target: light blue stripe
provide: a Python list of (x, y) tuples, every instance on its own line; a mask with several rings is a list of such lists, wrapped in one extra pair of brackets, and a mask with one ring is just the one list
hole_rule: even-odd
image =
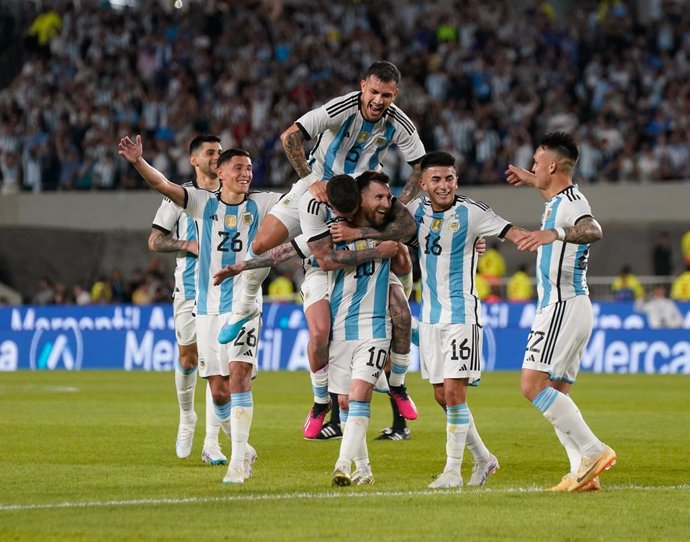
[(370, 403), (361, 401), (349, 401), (349, 416), (351, 417), (356, 416), (370, 418)]
[(449, 283), (451, 307), (451, 322), (455, 324), (463, 324), (467, 322), (465, 317), (466, 307), (464, 293), (464, 253), (467, 240), (468, 226), (468, 210), (465, 206), (461, 206), (456, 209), (456, 216), (461, 225), (460, 229), (453, 234), (452, 241), (451, 253), (449, 257), (451, 263), (449, 271)]
[(386, 125), (385, 131), (383, 137), (385, 141), (382, 146), (378, 146), (371, 159), (369, 163), (368, 170), (376, 170), (380, 167), (379, 158), (380, 153), (388, 148), (390, 144), (393, 139), (396, 129), (393, 124), (388, 122)]
[(246, 391), (248, 392), (244, 392), (233, 394), (231, 394), (231, 400), (233, 408), (236, 407), (253, 407), (253, 396), (251, 391)]
[(208, 200), (203, 210), (201, 222), (203, 233), (200, 238), (204, 240), (203, 245), (199, 247), (199, 273), (198, 282), (199, 286), (197, 308), (197, 314), (203, 315), (208, 314), (208, 291), (210, 279), (210, 269), (211, 253), (214, 240), (212, 239), (213, 221), (209, 218), (217, 213), (218, 201), (215, 197)]
[(323, 179), (330, 179), (334, 174), (333, 167), (335, 159), (341, 146), (346, 133), (347, 133), (355, 117), (354, 113), (344, 122), (329, 146), (324, 158), (324, 170)]
[(349, 415), (349, 411), (347, 410), (340, 409), (339, 414), (340, 421), (341, 425), (341, 428), (344, 429), (347, 419)]
[[(344, 173), (349, 174), (353, 174), (356, 170), (361, 155), (371, 135), (374, 125), (371, 121), (364, 120), (360, 129), (356, 137), (356, 143), (350, 148), (345, 157), (344, 162)], [(367, 134), (366, 138), (360, 144), (359, 139), (359, 135), (363, 133)], [(356, 155), (357, 160), (353, 161), (346, 159), (352, 154)]]
[(214, 403), (214, 408), (216, 416), (219, 420), (225, 420), (229, 418), (231, 414), (232, 402), (230, 401), (223, 405), (218, 405)]
[[(371, 276), (364, 276), (358, 279), (357, 278), (356, 288), (347, 312), (345, 319), (345, 340), (359, 340), (359, 315), (361, 302), (367, 293), (369, 280)], [(373, 262), (369, 262), (361, 265), (377, 265)]]
[[(236, 263), (236, 258), (237, 254), (231, 250), (234, 235), (239, 231), (238, 227), (240, 218), (238, 215), (238, 206), (225, 206), (225, 214), (220, 219), (223, 225), (227, 224), (227, 217), (234, 217), (235, 228), (229, 230), (226, 226), (224, 229), (229, 235), (225, 245), (227, 252), (221, 253), (221, 268)], [(233, 308), (234, 287), (236, 278), (223, 281), (220, 286), (219, 313), (223, 314), (231, 312)]]
[[(194, 254), (187, 253), (184, 259), (185, 261), (185, 268), (182, 275), (184, 298), (187, 299), (194, 299), (196, 292), (196, 287), (195, 272), (198, 259)], [(185, 216), (186, 223), (186, 240), (196, 240), (196, 229), (194, 220)]]
[(451, 425), (465, 425), (469, 424), (469, 420), (470, 416), (469, 409), (466, 403), (464, 403), (457, 405), (448, 407), (446, 412), (447, 414), (447, 423)]
[(312, 388), (314, 396), (320, 398), (327, 398), (328, 396), (328, 387), (326, 386), (313, 386), (312, 384)]
[[(439, 299), (438, 295), (437, 280), (437, 271), (438, 257), (429, 251), (429, 254), (425, 254), (426, 266), (426, 284), (428, 289), (428, 299)], [(430, 309), (430, 323), (435, 324), (440, 322), (441, 310), (441, 303), (432, 303)], [(430, 239), (427, 245), (432, 246), (435, 238), (440, 237), (431, 231), (431, 224), (435, 218), (443, 219), (443, 213), (438, 213), (434, 212), (430, 220), (429, 231)], [(427, 244), (427, 240), (420, 240), (420, 250), (423, 250), (422, 246)]]
[(532, 403), (537, 408), (543, 413), (548, 409), (558, 396), (558, 392), (554, 389), (548, 386), (536, 396)]
[[(542, 285), (543, 296), (539, 301), (539, 307), (542, 308), (548, 304), (551, 294), (550, 270), (551, 264), (551, 260), (553, 253), (553, 243), (540, 246), (541, 254), (541, 258), (539, 267), (539, 271), (537, 275), (538, 282)], [(543, 230), (554, 229), (556, 222), (556, 217), (558, 208), (562, 200), (559, 196), (551, 209), (550, 215), (543, 225)]]
[[(424, 206), (423, 201), (421, 198), (415, 211), (414, 215), (416, 226), (416, 234), (418, 246), (417, 251), (418, 260), (420, 265), (424, 265), (425, 257), (423, 253), (422, 245), (423, 241), (420, 237), (420, 225), (424, 216)], [(424, 295), (422, 295), (420, 305), (420, 315), (419, 320), (424, 322), (425, 306)]]
[(374, 295), (375, 299), (372, 326), (372, 330), (373, 338), (379, 339), (383, 339), (387, 338), (387, 329), (386, 331), (387, 317), (388, 299), (390, 264), (390, 260), (385, 260), (380, 265), (379, 273), (376, 282)]
[(393, 374), (400, 375), (405, 375), (409, 367), (393, 363), (391, 365), (391, 371)]
[[(331, 309), (331, 322), (334, 322), (341, 305), (343, 297), (344, 279), (344, 274), (343, 270), (336, 270), (334, 274), (334, 287), (331, 296), (331, 301), (330, 305)], [(332, 325), (331, 327), (331, 337), (332, 335)]]
[(590, 244), (584, 244), (582, 245), (578, 245), (574, 261), (573, 284), (574, 290), (576, 295), (583, 295), (587, 292), (585, 275), (586, 269), (578, 267), (578, 263), (588, 249)]

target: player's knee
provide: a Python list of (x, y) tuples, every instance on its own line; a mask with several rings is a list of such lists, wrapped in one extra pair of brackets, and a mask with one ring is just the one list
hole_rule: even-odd
[(179, 346), (179, 363), (183, 370), (188, 371), (198, 366), (198, 357), (196, 347), (191, 348), (186, 346)]
[(338, 404), (340, 409), (346, 411), (350, 410), (349, 409), (349, 403), (348, 396), (344, 395), (339, 395), (338, 398)]
[(441, 407), (445, 409), (446, 407), (445, 395), (444, 391), (442, 387), (435, 387), (434, 390), (434, 397), (436, 401)]
[(522, 396), (523, 395), (528, 401), (532, 402), (537, 395), (541, 391), (536, 384), (528, 379), (523, 378), (520, 383)]

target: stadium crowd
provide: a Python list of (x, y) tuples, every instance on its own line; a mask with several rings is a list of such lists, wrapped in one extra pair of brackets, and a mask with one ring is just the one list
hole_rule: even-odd
[[(677, 1), (650, 1), (644, 14), (628, 3), (614, 0), (574, 3), (568, 17), (558, 17), (548, 3), (532, 1), (515, 3), (493, 0), (450, 2), (438, 7), (414, 0), (322, 3), (317, 11), (307, 2), (185, 2), (183, 10), (165, 9), (157, 2), (142, 2), (139, 8), (114, 9), (97, 0), (56, 0), (47, 11), (34, 8), (42, 3), (27, 3), (31, 22), (42, 14), (49, 27), (30, 38), (30, 53), (14, 82), (0, 93), (0, 192), (83, 189), (131, 189), (144, 187), (133, 171), (115, 155), (116, 142), (123, 134), (142, 133), (150, 145), (152, 164), (172, 179), (186, 179), (191, 173), (186, 153), (187, 143), (198, 133), (218, 133), (225, 148), (236, 145), (250, 149), (255, 157), (255, 185), (287, 187), (295, 178), (277, 137), (296, 117), (328, 98), (350, 90), (373, 59), (386, 58), (401, 67), (403, 78), (398, 102), (415, 121), (427, 149), (446, 149), (461, 158), (458, 169), (463, 184), (502, 183), (506, 163), (530, 167), (534, 140), (544, 132), (559, 129), (576, 133), (581, 153), (576, 179), (582, 182), (658, 181), (690, 178), (690, 13)], [(398, 162), (397, 153), (388, 153), (386, 171), (399, 183), (407, 174), (406, 165)]]

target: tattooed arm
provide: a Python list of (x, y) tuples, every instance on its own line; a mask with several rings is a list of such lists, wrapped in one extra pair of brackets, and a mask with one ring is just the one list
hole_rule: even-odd
[(390, 209), (388, 221), (385, 226), (380, 229), (372, 227), (363, 227), (357, 228), (350, 225), (344, 221), (340, 221), (331, 226), (331, 233), (333, 240), (337, 242), (341, 241), (350, 242), (359, 239), (406, 241), (416, 234), (416, 224), (414, 219), (408, 209), (397, 198)]
[(394, 241), (385, 241), (373, 248), (369, 248), (361, 250), (336, 250), (333, 246), (331, 235), (327, 235), (318, 239), (308, 242), (309, 247), (316, 258), (321, 268), (326, 271), (348, 267), (354, 267), (362, 263), (376, 259), (391, 258), (397, 253), (398, 247), (398, 243)]
[(154, 252), (163, 252), (161, 253), (172, 252), (185, 251), (198, 256), (198, 246), (196, 240), (184, 240), (174, 239), (171, 234), (155, 228), (153, 228), (148, 239), (148, 249)]
[(311, 169), (308, 164), (304, 147), (305, 136), (297, 124), (293, 124), (281, 134), (280, 139), (285, 152), (290, 163), (300, 178), (306, 177), (311, 173)]
[(575, 244), (586, 244), (601, 240), (604, 236), (600, 225), (592, 216), (588, 216), (581, 219), (573, 226), (530, 232), (515, 244), (520, 251), (529, 251), (533, 252), (537, 250), (539, 246), (551, 243), (559, 239), (560, 232), (557, 230), (562, 229), (564, 236), (561, 240)]
[(267, 251), (261, 255), (249, 260), (241, 261), (223, 268), (213, 276), (213, 284), (217, 285), (228, 278), (233, 277), (246, 270), (259, 268), (272, 267), (284, 262), (291, 258), (300, 256), (292, 243), (284, 243)]
[(419, 189), (419, 182), (421, 178), (421, 162), (417, 162), (413, 167), (413, 172), (402, 190), (398, 199), (401, 203), (405, 205), (414, 199)]

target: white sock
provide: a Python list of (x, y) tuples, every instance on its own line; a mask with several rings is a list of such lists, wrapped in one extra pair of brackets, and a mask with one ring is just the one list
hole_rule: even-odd
[(552, 424), (555, 428), (560, 430), (571, 438), (573, 442), (579, 449), (582, 455), (596, 455), (604, 451), (604, 446), (587, 425), (577, 407), (570, 397), (548, 386), (535, 397), (533, 403)]
[(175, 383), (181, 419), (188, 419), (192, 417), (194, 413), (194, 399), (197, 375), (197, 367), (185, 371), (178, 363), (176, 363), (175, 378)]
[(216, 417), (221, 427), (230, 440), (232, 432), (231, 427), (231, 410), (232, 404), (230, 400), (226, 404), (222, 405), (213, 404)]
[[(246, 314), (253, 310), (256, 306), (256, 301), (260, 291), (263, 282), (270, 272), (270, 267), (265, 268), (260, 268), (244, 271), (242, 275), (244, 282), (238, 301), (233, 311), (238, 314)], [(247, 255), (247, 259), (251, 259), (255, 256), (250, 247)]]
[(391, 358), (391, 370), (389, 378), (389, 385), (395, 387), (403, 385), (405, 381), (405, 377), (409, 366), (409, 352), (404, 354), (400, 353), (391, 352), (390, 356)]
[(476, 428), (472, 414), (470, 411), (469, 420), (469, 427), (466, 440), (466, 445), (472, 454), (475, 463), (488, 461), (490, 457), (490, 452), (483, 442)]
[(447, 458), (444, 472), (460, 472), (466, 440), (469, 428), (469, 410), (466, 402), (459, 405), (448, 407), (446, 411), (447, 419), (447, 437), (446, 450)]
[(310, 376), (315, 403), (323, 404), (327, 404), (329, 399), (328, 388), (328, 365), (315, 372), (310, 372)]
[(209, 444), (218, 443), (218, 438), (221, 425), (216, 413), (209, 383), (207, 381), (206, 386), (206, 430), (205, 443), (208, 442)]
[(248, 391), (231, 395), (232, 409), (231, 408), (232, 446), (230, 465), (243, 468), (245, 454), (253, 416), (253, 397), (251, 391)]
[(364, 439), (362, 439), (361, 443), (354, 458), (355, 466), (356, 469), (365, 469), (369, 468), (369, 460), (368, 449), (366, 441), (366, 434)]
[(335, 468), (342, 468), (348, 471), (352, 461), (361, 453), (362, 441), (366, 447), (366, 437), (370, 416), (370, 403), (358, 401), (350, 401), (347, 419), (344, 425), (343, 436), (341, 443), (339, 457)]
[(579, 469), (580, 462), (582, 456), (574, 441), (566, 434), (559, 429), (555, 428), (556, 435), (563, 446), (564, 447), (570, 463), (570, 474), (576, 475)]

